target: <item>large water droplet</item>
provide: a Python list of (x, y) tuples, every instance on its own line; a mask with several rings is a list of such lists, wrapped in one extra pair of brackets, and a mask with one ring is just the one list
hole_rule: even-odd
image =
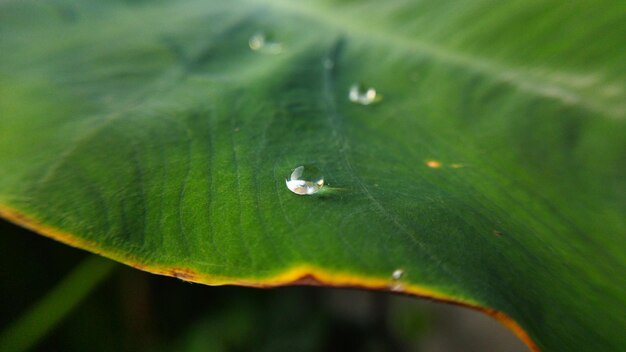
[(324, 185), (324, 181), (323, 177), (317, 168), (310, 166), (299, 166), (293, 170), (289, 178), (286, 179), (287, 188), (294, 193), (300, 195), (311, 195), (317, 193)]
[(366, 88), (360, 84), (355, 84), (351, 86), (349, 93), (349, 98), (351, 102), (363, 105), (369, 105), (378, 102), (382, 100), (382, 96), (372, 87)]
[(271, 37), (262, 32), (258, 32), (249, 38), (249, 46), (251, 50), (258, 52), (269, 54), (278, 54), (282, 52), (283, 48), (283, 44), (272, 40)]

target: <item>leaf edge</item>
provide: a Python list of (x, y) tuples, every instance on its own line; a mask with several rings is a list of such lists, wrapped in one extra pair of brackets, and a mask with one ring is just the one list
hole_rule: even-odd
[(533, 352), (540, 352), (539, 347), (524, 328), (504, 312), (489, 307), (483, 306), (473, 301), (447, 295), (427, 287), (413, 284), (409, 285), (404, 285), (399, 289), (390, 284), (389, 278), (385, 278), (361, 276), (345, 272), (334, 272), (320, 267), (307, 264), (301, 264), (285, 268), (282, 272), (276, 275), (258, 279), (248, 279), (214, 276), (199, 273), (189, 268), (152, 265), (142, 263), (128, 254), (117, 252), (109, 252), (101, 249), (97, 244), (78, 237), (73, 234), (42, 223), (34, 217), (18, 211), (0, 203), (0, 217), (14, 224), (69, 246), (84, 250), (149, 273), (177, 278), (187, 282), (196, 283), (211, 286), (217, 286), (230, 285), (257, 288), (272, 288), (288, 286), (312, 286), (363, 289), (387, 292), (422, 298), (471, 309), (489, 315), (507, 328)]

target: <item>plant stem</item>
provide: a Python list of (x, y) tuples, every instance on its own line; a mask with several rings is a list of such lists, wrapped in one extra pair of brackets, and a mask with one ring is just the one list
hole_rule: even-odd
[(32, 347), (51, 330), (76, 307), (80, 304), (85, 297), (100, 283), (104, 281), (116, 266), (115, 262), (95, 255), (91, 255), (80, 263), (68, 274), (50, 291), (33, 306), (0, 334), (0, 351), (23, 351)]

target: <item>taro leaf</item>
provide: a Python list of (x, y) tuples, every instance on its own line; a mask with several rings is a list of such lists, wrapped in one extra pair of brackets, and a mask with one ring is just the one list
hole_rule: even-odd
[[(504, 322), (533, 348), (568, 351), (625, 350), (626, 303), (625, 224), (626, 8), (618, 1), (372, 1), (136, 1), (60, 1), (2, 1), (0, 7), (0, 204), (4, 217), (53, 238), (145, 270), (211, 285), (232, 284), (256, 286), (316, 284), (393, 290), (457, 303), (484, 310)], [(285, 187), (285, 178), (299, 165), (315, 166), (325, 177), (326, 187), (312, 196), (296, 196)], [(376, 88), (379, 101), (366, 105), (349, 101), (349, 89), (357, 83)]]

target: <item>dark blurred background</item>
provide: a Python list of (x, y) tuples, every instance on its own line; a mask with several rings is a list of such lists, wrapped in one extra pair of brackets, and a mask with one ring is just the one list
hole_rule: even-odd
[[(230, 286), (214, 287), (184, 282), (177, 279), (149, 274), (119, 264), (115, 271), (35, 346), (36, 351), (419, 351), (429, 352), (460, 351), (527, 351), (526, 347), (509, 331), (490, 317), (468, 309), (405, 296), (356, 290), (312, 287), (289, 287), (274, 289), (256, 289)], [(9, 326), (53, 287), (69, 272), (90, 254), (61, 244), (4, 221), (0, 219), (0, 331)]]

